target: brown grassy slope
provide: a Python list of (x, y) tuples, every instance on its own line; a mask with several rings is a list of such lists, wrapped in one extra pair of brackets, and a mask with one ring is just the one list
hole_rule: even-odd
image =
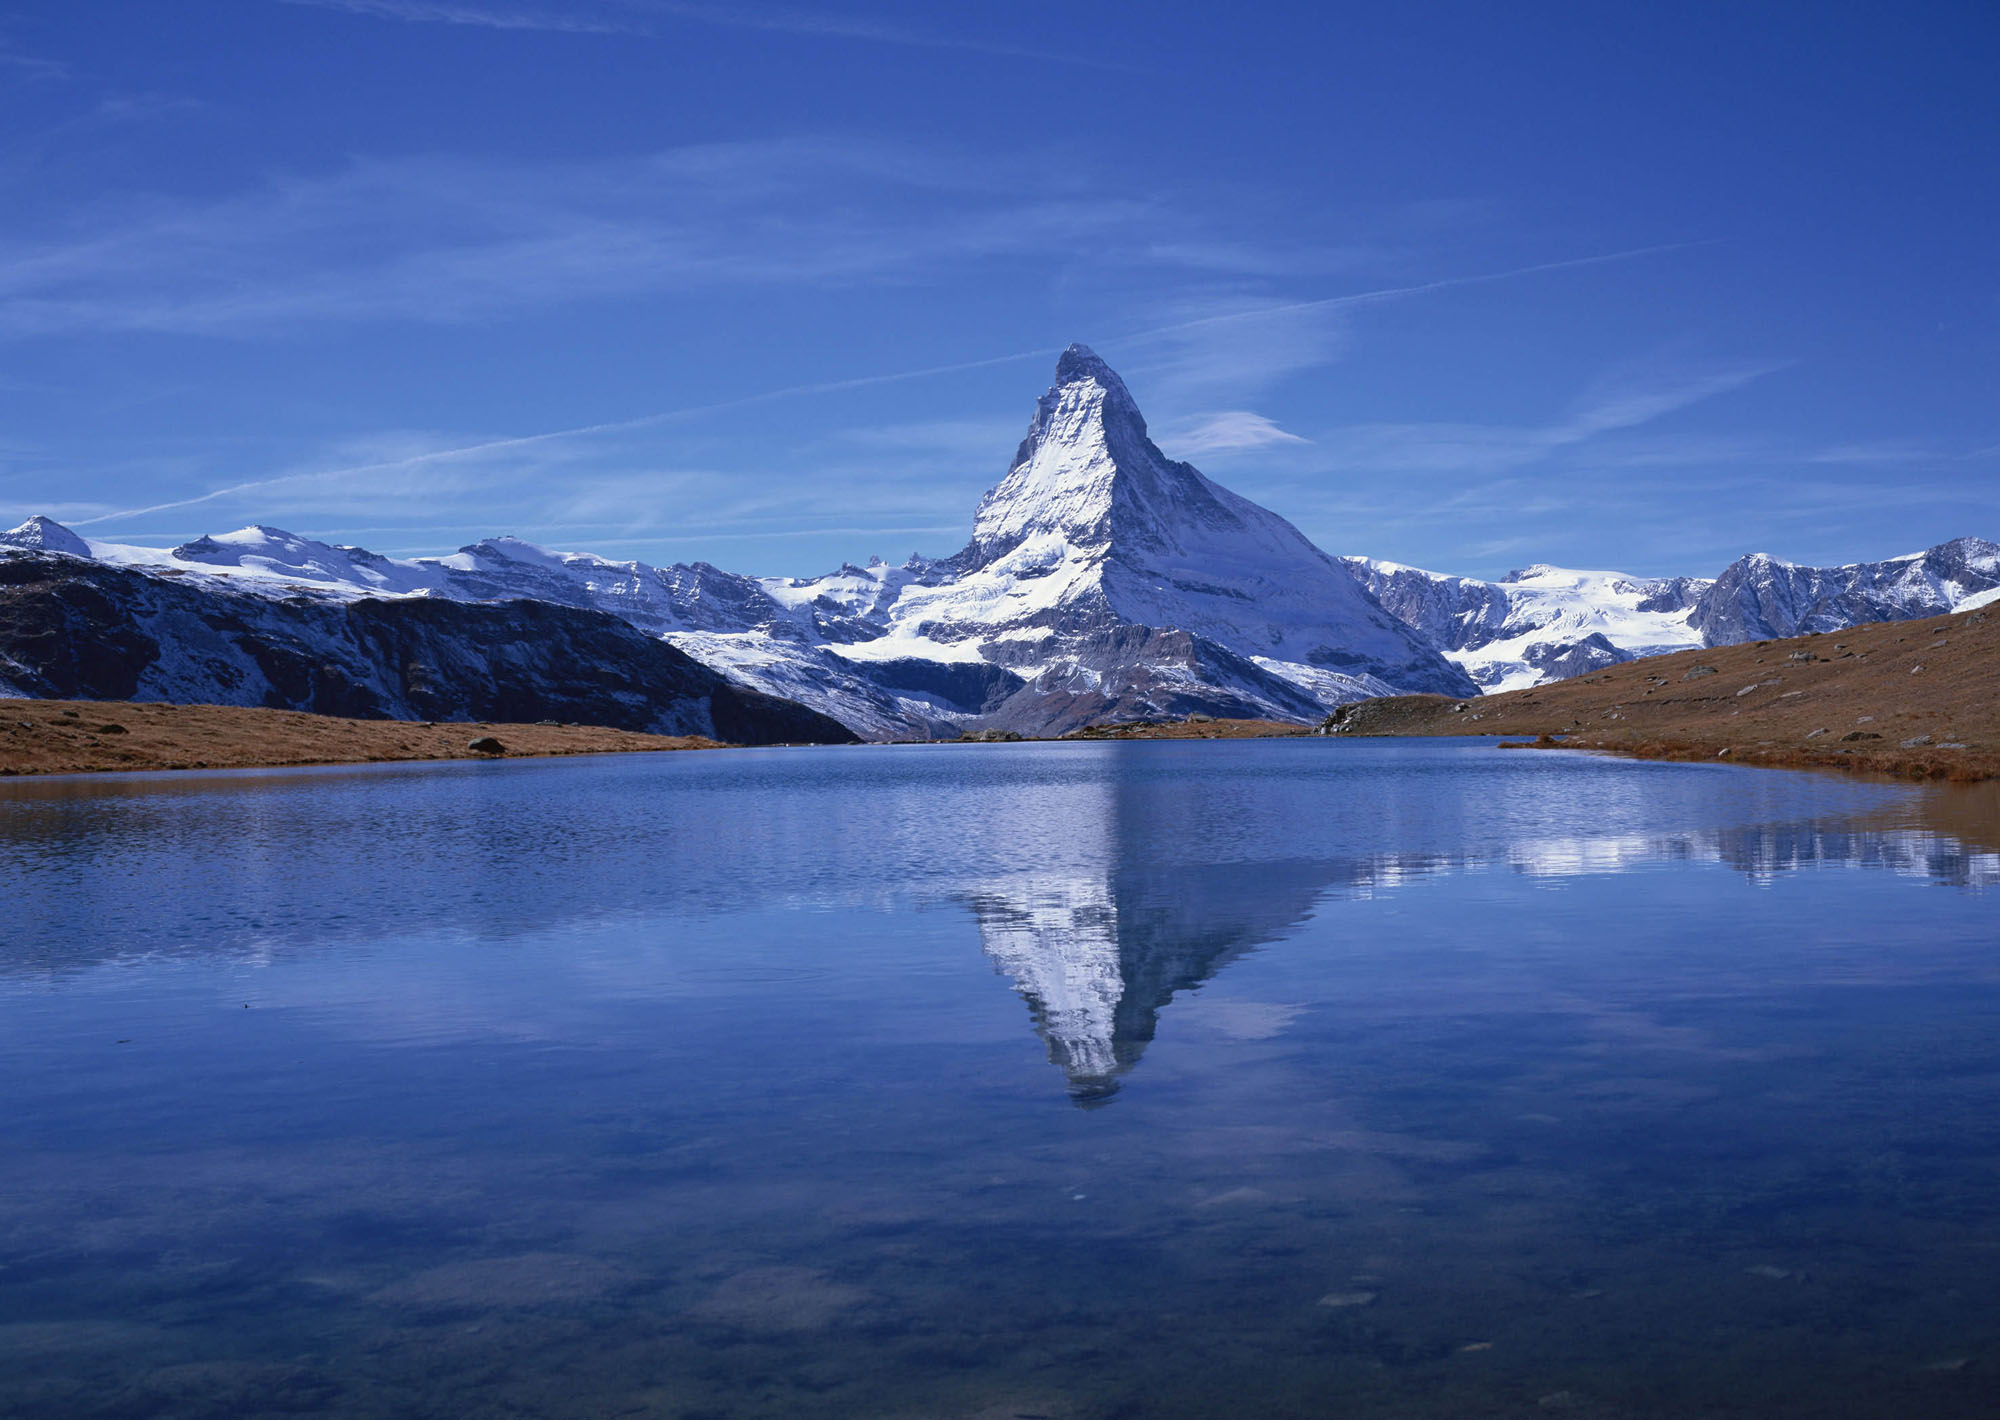
[(1670, 654), (1531, 689), (1460, 701), (1434, 696), (1396, 697), (1358, 703), (1338, 717), (1342, 733), (1369, 735), (1561, 735), (1572, 746), (1618, 750), (1661, 758), (1726, 757), (1752, 763), (1834, 767), (1965, 781), (2000, 776), (2000, 608), (1916, 621), (1870, 624), (1835, 633)]
[[(709, 748), (715, 743), (702, 738), (656, 736), (588, 726), (438, 723), (347, 719), (281, 710), (98, 701), (0, 700), (0, 776), (121, 770), (266, 767), (410, 760), (465, 759)], [(501, 755), (471, 751), (468, 742), (483, 735), (498, 738), (504, 749)]]

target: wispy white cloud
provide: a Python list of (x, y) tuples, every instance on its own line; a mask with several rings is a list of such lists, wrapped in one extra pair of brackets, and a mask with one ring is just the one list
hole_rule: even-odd
[(281, 472), (179, 498), (97, 514), (76, 522), (75, 526), (94, 526), (235, 499), (251, 493), (266, 498), (277, 490), (344, 488), (352, 491), (358, 480), (390, 476), (394, 486), (410, 489), (409, 474), (422, 471), (429, 485), (461, 468), (479, 470), (457, 476), (484, 479), (496, 461), (527, 455), (539, 458), (563, 458), (562, 451), (598, 436), (629, 433), (650, 427), (797, 397), (846, 391), (927, 378), (1033, 359), (1051, 358), (1058, 352), (1048, 349), (895, 372), (778, 388), (723, 401), (528, 435), (495, 437), (441, 446), (435, 443), (408, 451), (376, 448), (359, 462)]
[(1311, 441), (1283, 429), (1268, 417), (1248, 410), (1224, 410), (1200, 416), (1165, 435), (1160, 440), (1174, 454), (1192, 458), (1215, 452), (1259, 449), (1279, 445), (1308, 445)]
[(1933, 461), (1940, 456), (1936, 449), (1917, 439), (1902, 438), (1857, 441), (1828, 445), (1810, 452), (1806, 457), (1808, 462), (1820, 464), (1870, 466), (1895, 465)]
[[(515, 460), (560, 460), (591, 440), (808, 395), (842, 392), (1051, 357), (1054, 347), (940, 365), (776, 388), (722, 401), (526, 435), (504, 436), (398, 450), (350, 463), (287, 470), (145, 505), (97, 511), (71, 522), (79, 528), (128, 523), (165, 512), (256, 499), (318, 497), (381, 486), (380, 497), (394, 503), (422, 487), (446, 492), (459, 479), (481, 488), (493, 469)], [(1649, 417), (1755, 377), (1764, 367), (1693, 372), (1645, 389), (1631, 383), (1607, 383), (1597, 400), (1584, 402), (1564, 422), (1537, 430), (1479, 430), (1466, 426), (1486, 450), (1482, 463), (1510, 468), (1566, 444)], [(1449, 449), (1461, 446), (1437, 426), (1353, 426), (1336, 432), (1332, 453), (1348, 466), (1369, 466), (1367, 443), (1375, 441), (1375, 463), (1405, 470), (1423, 466), (1422, 441)], [(1307, 442), (1255, 414), (1236, 410), (1214, 437), (1255, 435), (1267, 446)], [(911, 505), (909, 485), (890, 489), (876, 465), (866, 482), (900, 502), (884, 503), (883, 511), (944, 509), (942, 482), (930, 480), (927, 500)], [(946, 426), (932, 424), (876, 429), (873, 438), (911, 442), (942, 439)], [(1457, 285), (1500, 279), (1504, 272), (1396, 288), (1401, 295), (1427, 294)], [(1343, 301), (1382, 299), (1388, 292), (1376, 291), (1325, 301), (1294, 303), (1290, 310), (1336, 307)], [(1184, 322), (1127, 337), (1134, 341), (1180, 334), (1207, 321)], [(851, 517), (854, 479), (830, 478), (837, 486)], [(1253, 374), (1268, 373), (1270, 357), (1246, 350)], [(1463, 470), (1466, 466), (1462, 451), (1430, 466)], [(935, 470), (936, 458), (910, 466), (911, 473)], [(784, 499), (763, 508), (744, 508), (746, 514), (780, 510)], [(1234, 332), (1253, 328), (1233, 319), (1221, 328)]]
[(431, 23), (515, 31), (659, 37), (674, 23), (699, 25), (920, 48), (964, 51), (1005, 58), (1022, 58), (1087, 67), (1124, 70), (1130, 66), (1106, 60), (927, 30), (869, 17), (796, 7), (743, 3), (702, 3), (698, 0), (564, 0), (560, 3), (537, 3), (533, 0), (280, 0), (286, 4), (411, 23)]
[(223, 201), (132, 199), (118, 220), (94, 211), (34, 240), (19, 234), (0, 243), (0, 334), (134, 330), (244, 335), (294, 331), (302, 324), (397, 319), (460, 322), (563, 302), (753, 285), (921, 281), (983, 262), (1125, 245), (1161, 215), (1149, 202), (1036, 179), (1026, 166), (986, 165), (979, 184), (941, 155), (891, 143), (804, 139), (698, 146), (639, 157), (579, 163), (516, 164), (433, 157), (358, 161), (328, 176), (283, 179)]
[(1229, 399), (1249, 400), (1286, 376), (1334, 361), (1349, 347), (1352, 317), (1363, 310), (1450, 291), (1645, 259), (1709, 244), (1694, 242), (1654, 245), (1371, 288), (1305, 300), (1287, 299), (1239, 290), (1185, 291), (1159, 313), (1174, 317), (1144, 329), (1109, 335), (1092, 343), (1131, 364), (1133, 372), (1145, 375), (1159, 405), (1172, 414)]
[(1382, 246), (1359, 243), (1313, 247), (1277, 246), (1267, 242), (1214, 238), (1180, 238), (1150, 242), (1144, 253), (1157, 263), (1241, 277), (1292, 279), (1323, 277), (1376, 266), (1396, 255)]
[[(1374, 422), (1341, 426), (1319, 437), (1331, 467), (1370, 472), (1479, 477), (1506, 473), (1544, 461), (1560, 451), (1575, 449), (1732, 391), (1787, 366), (1767, 360), (1644, 372), (1625, 370), (1600, 380), (1578, 397), (1562, 417), (1540, 425), (1494, 425), (1446, 421), (1419, 423)], [(1657, 444), (1649, 457), (1662, 462), (1671, 461)]]
[(22, 52), (12, 47), (4, 38), (0, 38), (0, 72), (20, 80), (33, 81), (62, 81), (72, 77), (71, 67), (65, 63)]
[(480, 3), (459, 3), (455, 0), (279, 0), (283, 4), (414, 23), (434, 23), (506, 30), (546, 31), (591, 34), (621, 34), (641, 32), (640, 27), (613, 19), (543, 7)]
[(1673, 369), (1646, 368), (1617, 371), (1599, 380), (1577, 400), (1566, 418), (1541, 431), (1553, 448), (1582, 443), (1603, 434), (1641, 425), (1686, 407), (1735, 390), (1787, 367), (1790, 361), (1739, 362)]
[(1443, 290), (1517, 280), (1523, 277), (1624, 262), (1716, 244), (1711, 240), (1668, 243), (1560, 259), (1466, 275), (1439, 278), (1301, 301), (1240, 303), (1236, 308), (1184, 319), (1122, 337), (1127, 340), (1159, 339), (1202, 328), (1269, 319), (1278, 315), (1318, 310), (1334, 310), (1387, 302)]
[(1095, 342), (1130, 380), (1145, 387), (1147, 407), (1169, 428), (1190, 420), (1200, 411), (1254, 400), (1287, 376), (1337, 360), (1348, 348), (1349, 328), (1346, 311), (1338, 306), (1276, 301), (1266, 296), (1233, 291), (1184, 291), (1156, 311), (1172, 318), (1155, 327)]

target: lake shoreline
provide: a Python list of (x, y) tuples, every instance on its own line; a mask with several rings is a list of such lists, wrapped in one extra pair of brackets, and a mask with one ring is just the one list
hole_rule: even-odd
[(720, 742), (693, 736), (663, 736), (578, 724), (361, 720), (261, 708), (112, 701), (13, 700), (0, 703), (0, 778), (94, 773), (304, 767), (378, 763), (551, 757), (721, 748)]
[(1861, 625), (1830, 633), (1682, 651), (1625, 662), (1567, 680), (1469, 699), (1430, 695), (1387, 697), (1342, 706), (1327, 721), (1329, 731), (1344, 737), (1500, 736), (1530, 741), (1533, 748), (1584, 748), (1655, 760), (1712, 760), (1784, 768), (1829, 769), (1963, 783), (2000, 779), (2000, 617), (1978, 610), (1947, 616)]
[[(1044, 742), (1287, 738), (1499, 737), (1503, 748), (1572, 748), (1661, 761), (1717, 761), (1774, 768), (1835, 770), (1923, 781), (1978, 783), (2000, 778), (2000, 619), (1976, 610), (1943, 617), (1862, 625), (1833, 633), (1682, 651), (1625, 662), (1567, 680), (1471, 698), (1424, 695), (1384, 697), (1341, 706), (1320, 725), (1198, 715), (1087, 726), (1060, 736), (1025, 736), (1005, 731), (968, 731), (962, 741)], [(354, 720), (285, 710), (140, 702), (17, 700), (0, 703), (0, 776), (353, 764), (668, 751), (724, 747), (701, 737), (662, 736), (579, 724)]]
[[(17, 701), (0, 713), (0, 778), (39, 778), (64, 775), (330, 767), (350, 765), (540, 758), (732, 748), (706, 738), (662, 736), (590, 726), (478, 722), (358, 721), (289, 711), (126, 702)], [(1436, 708), (1425, 706), (1419, 727), (1360, 727), (1325, 738), (1368, 739), (1455, 737), (1491, 740), (1497, 749), (1572, 749), (1664, 762), (1720, 762), (1767, 768), (1822, 770), (1961, 784), (2000, 781), (2000, 754), (1990, 750), (1810, 748), (1707, 739), (1669, 739), (1539, 730), (1472, 731), (1445, 720), (1430, 729)], [(1009, 737), (1004, 743), (1056, 743), (1321, 738), (1312, 726), (1273, 721), (1147, 721), (1087, 728), (1059, 737)], [(472, 750), (479, 739), (496, 740), (499, 750)], [(961, 741), (912, 741), (887, 743), (949, 744)], [(1535, 735), (1531, 740), (1508, 739), (1509, 733)]]

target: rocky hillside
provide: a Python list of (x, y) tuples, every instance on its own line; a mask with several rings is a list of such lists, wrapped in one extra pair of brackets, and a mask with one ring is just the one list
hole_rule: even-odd
[(425, 598), (336, 600), (319, 597), (248, 595), (110, 566), (69, 555), (14, 552), (0, 556), (0, 693), (35, 697), (251, 706), (360, 718), (443, 721), (557, 721), (749, 744), (851, 741), (852, 734), (828, 716), (737, 684), (614, 615), (534, 601), (466, 603)]
[(1763, 554), (1751, 554), (1730, 565), (1702, 594), (1689, 621), (1704, 645), (1716, 645), (1839, 630), (1867, 622), (1910, 619), (1951, 612), (1985, 600), (2000, 587), (2000, 546), (1981, 538), (1964, 537), (1907, 556), (1829, 568), (1800, 566)]

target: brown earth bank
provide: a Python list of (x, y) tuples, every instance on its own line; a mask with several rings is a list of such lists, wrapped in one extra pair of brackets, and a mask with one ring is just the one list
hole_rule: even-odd
[(1676, 653), (1634, 661), (1561, 682), (1468, 700), (1429, 695), (1383, 698), (1341, 707), (1325, 724), (1329, 733), (1372, 736), (1491, 735), (1537, 737), (1533, 747), (1592, 748), (1665, 759), (1706, 759), (1788, 767), (1822, 767), (1964, 782), (2000, 778), (2000, 607), (1914, 621), (1873, 623), (1838, 632)]
[(1315, 733), (1310, 725), (1290, 722), (1218, 718), (1199, 713), (1182, 718), (1166, 720), (1150, 719), (1085, 725), (1056, 736), (1034, 736), (1003, 729), (968, 730), (955, 743), (1014, 742), (1033, 740), (1239, 739), (1301, 736)]
[(358, 720), (291, 711), (217, 706), (95, 701), (0, 700), (0, 776), (131, 770), (250, 768), (422, 760), (474, 759), (716, 748), (716, 741), (690, 736), (664, 736), (579, 725)]
[(1144, 720), (1124, 723), (1088, 725), (1060, 736), (1064, 740), (1141, 739), (1242, 739), (1299, 736), (1314, 733), (1310, 725), (1249, 719), (1214, 719), (1202, 715), (1175, 720)]

